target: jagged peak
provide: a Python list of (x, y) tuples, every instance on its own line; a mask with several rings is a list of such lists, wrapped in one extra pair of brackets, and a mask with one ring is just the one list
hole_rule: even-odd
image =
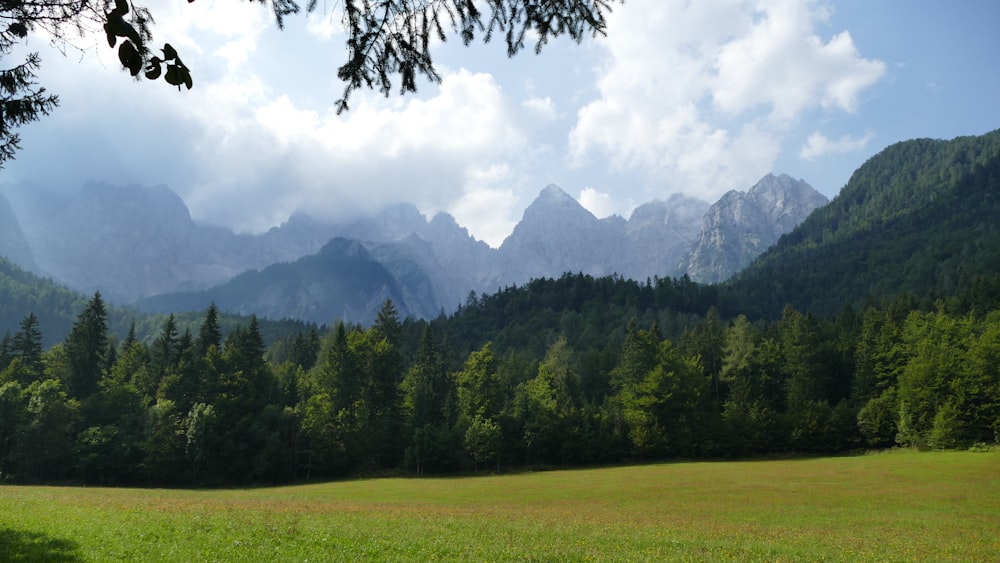
[(560, 201), (571, 201), (575, 202), (577, 201), (573, 198), (560, 187), (553, 183), (549, 183), (539, 194), (537, 200)]
[(466, 229), (460, 226), (455, 218), (449, 213), (441, 211), (434, 215), (430, 222), (430, 225), (442, 227), (455, 227), (464, 230)]
[(782, 173), (776, 176), (772, 173), (768, 173), (751, 188), (747, 193), (752, 194), (768, 191), (774, 191), (780, 189), (784, 191), (799, 191), (812, 192), (817, 191), (803, 179), (796, 179), (784, 173)]
[(556, 217), (576, 217), (584, 220), (598, 222), (597, 218), (574, 198), (569, 195), (555, 184), (550, 184), (541, 191), (539, 195), (525, 210), (521, 222), (515, 228), (516, 232), (523, 223), (546, 222)]

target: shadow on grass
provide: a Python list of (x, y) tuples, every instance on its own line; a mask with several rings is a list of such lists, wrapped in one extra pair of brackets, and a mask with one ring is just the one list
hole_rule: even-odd
[(49, 562), (64, 563), (75, 562), (83, 560), (78, 551), (78, 545), (75, 541), (52, 537), (42, 533), (7, 529), (0, 529), (0, 563), (19, 562)]

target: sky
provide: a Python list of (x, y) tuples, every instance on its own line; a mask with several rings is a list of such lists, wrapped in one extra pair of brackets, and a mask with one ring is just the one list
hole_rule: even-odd
[(421, 83), (417, 94), (353, 93), (350, 112), (337, 116), (334, 104), (344, 90), (335, 73), (346, 57), (338, 1), (320, 1), (314, 13), (290, 17), (279, 31), (267, 7), (235, 0), (149, 0), (145, 4), (155, 16), (154, 43), (170, 42), (193, 72), (194, 90), (129, 78), (101, 35), (75, 39), (73, 45), (54, 49), (44, 37), (30, 36), (22, 49), (42, 53), (38, 82), (60, 97), (60, 107), (51, 115), (21, 129), (23, 150), (0, 173), (0, 184), (27, 182), (59, 195), (93, 181), (122, 185), (167, 185), (183, 198), (196, 221), (229, 227), (238, 232), (263, 232), (298, 212), (341, 222), (401, 201), (415, 204), (428, 217), (447, 211), (476, 238), (498, 247), (545, 185), (556, 183), (598, 217), (629, 214), (639, 204), (681, 193), (713, 203), (730, 189), (747, 190), (767, 173), (788, 173), (832, 198), (867, 159), (895, 141), (924, 137), (947, 139), (1000, 129), (1000, 75), (995, 66), (1000, 50), (1000, 3), (993, 0), (697, 0), (630, 0), (613, 6), (605, 37), (550, 42), (537, 57), (531, 47), (509, 60), (502, 42), (464, 47), (454, 35), (431, 51), (443, 82)]

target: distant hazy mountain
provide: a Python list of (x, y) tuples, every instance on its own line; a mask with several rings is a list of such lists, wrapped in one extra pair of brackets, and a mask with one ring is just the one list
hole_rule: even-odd
[(606, 274), (622, 232), (621, 220), (599, 220), (556, 185), (550, 185), (543, 189), (537, 199), (525, 210), (522, 218), (499, 248), (499, 257), (503, 272), (499, 282), (503, 284), (520, 284), (533, 278), (558, 276), (567, 271), (596, 275)]
[[(384, 264), (390, 271), (404, 275), (411, 272), (410, 266), (416, 264), (430, 283), (430, 288), (413, 288), (423, 302), (428, 290), (438, 305), (431, 313), (436, 314), (442, 309), (451, 310), (464, 300), (470, 291), (480, 291), (496, 282), (499, 269), (494, 250), (485, 243), (474, 238), (447, 213), (438, 213), (430, 222), (410, 203), (391, 205), (373, 217), (331, 228), (338, 236), (359, 240), (369, 249), (373, 256)], [(402, 287), (410, 287), (402, 279)]]
[(654, 277), (678, 277), (685, 274), (699, 282), (714, 282), (724, 280), (744, 267), (817, 208), (827, 203), (827, 199), (801, 180), (794, 180), (786, 175), (767, 175), (747, 192), (731, 191), (714, 205), (676, 194), (665, 201), (654, 201), (636, 208), (627, 221), (615, 216), (600, 220), (555, 185), (547, 186), (526, 210), (521, 221), (499, 249), (503, 266), (503, 282), (522, 283), (537, 277), (556, 277), (565, 272), (580, 272), (597, 276), (615, 274), (640, 281)]
[(331, 240), (316, 254), (301, 258), (295, 262), (275, 264), (258, 271), (247, 271), (221, 285), (202, 291), (160, 295), (139, 300), (135, 306), (147, 312), (162, 312), (204, 310), (212, 301), (223, 311), (247, 315), (254, 314), (272, 319), (294, 318), (328, 325), (338, 320), (367, 324), (373, 321), (383, 303), (390, 298), (402, 316), (427, 316), (428, 308), (407, 298), (394, 277), (384, 266), (372, 258), (360, 243), (338, 237)]
[(784, 174), (777, 176), (768, 174), (747, 192), (729, 191), (705, 213), (700, 234), (681, 264), (680, 270), (687, 273), (695, 282), (712, 283), (727, 279), (750, 264), (752, 260), (778, 241), (780, 236), (790, 231), (804, 220), (816, 209), (828, 203), (828, 199), (802, 180), (795, 180)]
[(75, 194), (57, 197), (33, 186), (7, 186), (16, 197), (16, 209), (38, 266), (53, 277), (86, 294), (99, 289), (111, 302), (128, 303), (140, 297), (173, 291), (203, 289), (225, 282), (241, 272), (315, 253), (333, 234), (322, 232), (322, 226), (306, 217), (294, 216), (285, 224), (259, 236), (238, 235), (224, 228), (194, 223), (185, 204), (176, 193), (164, 186), (119, 186), (90, 182)]
[[(91, 182), (76, 194), (53, 199), (37, 188), (7, 187), (39, 268), (70, 287), (88, 293), (99, 289), (109, 301), (125, 303), (158, 295), (142, 303), (157, 310), (201, 310), (213, 300), (225, 311), (328, 322), (336, 318), (361, 319), (370, 311), (370, 298), (391, 295), (403, 312), (424, 318), (455, 309), (471, 292), (490, 293), (509, 285), (522, 285), (532, 279), (579, 272), (596, 276), (615, 274), (642, 281), (654, 277), (676, 277), (692, 271), (697, 279), (722, 279), (758, 254), (823, 200), (803, 182), (770, 175), (746, 193), (732, 192), (715, 205), (679, 195), (637, 207), (628, 220), (615, 216), (599, 220), (555, 184), (545, 187), (498, 250), (474, 238), (449, 215), (442, 212), (429, 221), (411, 204), (395, 204), (372, 216), (343, 224), (323, 223), (300, 213), (262, 235), (235, 234), (227, 229), (194, 223), (183, 201), (167, 187), (113, 186)], [(311, 273), (340, 276), (342, 266), (376, 261), (393, 284), (375, 275), (368, 280), (383, 290), (351, 296), (342, 288), (362, 286), (341, 283), (341, 289), (321, 291)], [(356, 241), (364, 256), (355, 249), (339, 258), (326, 243), (335, 237)], [(304, 278), (279, 281), (280, 275)], [(712, 254), (734, 253), (733, 259)]]
[(5, 257), (13, 263), (29, 271), (38, 272), (38, 268), (29, 244), (21, 228), (20, 223), (4, 195), (0, 191), (0, 257)]

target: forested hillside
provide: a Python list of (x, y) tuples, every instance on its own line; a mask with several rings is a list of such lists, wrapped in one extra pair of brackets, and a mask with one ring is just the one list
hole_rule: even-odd
[(81, 295), (49, 280), (41, 278), (14, 265), (4, 257), (0, 255), (0, 334), (17, 331), (19, 322), (31, 312), (47, 327), (51, 335), (42, 343), (47, 346), (57, 342), (60, 335), (67, 334), (75, 316), (83, 307), (85, 300)]
[(1000, 266), (1000, 130), (978, 137), (962, 137), (949, 141), (922, 139), (898, 143), (877, 154), (856, 171), (841, 193), (828, 205), (820, 209), (742, 272), (732, 284), (733, 292), (757, 313), (775, 317), (786, 303), (827, 315), (839, 311), (846, 303), (857, 304), (865, 299), (907, 291), (919, 296), (951, 294), (975, 277), (996, 275)]
[[(0, 255), (0, 337), (15, 334), (26, 316), (33, 315), (44, 329), (42, 345), (48, 347), (63, 341), (71, 331), (74, 320), (87, 305), (87, 297), (45, 278), (41, 278), (14, 265)], [(105, 309), (107, 313), (109, 336), (112, 340), (122, 340), (130, 331), (137, 339), (149, 341), (159, 332), (168, 314), (148, 314), (126, 307), (107, 305)], [(259, 324), (266, 343), (270, 343), (316, 325), (295, 320), (272, 320), (262, 319)], [(172, 314), (179, 331), (196, 330), (201, 322), (201, 311), (183, 311)], [(225, 335), (250, 319), (230, 314), (220, 314), (219, 321)]]
[(688, 458), (722, 458), (794, 453), (826, 453), (895, 446), (965, 448), (1000, 443), (1000, 276), (996, 228), (1000, 131), (980, 138), (902, 143), (869, 160), (840, 195), (730, 285), (703, 286), (684, 278), (637, 281), (572, 274), (469, 297), (457, 312), (428, 321), (401, 318), (392, 301), (384, 301), (371, 326), (337, 323), (334, 327), (222, 317), (213, 304), (202, 313), (138, 318), (151, 334), (113, 328), (135, 318), (105, 306), (98, 293), (88, 301), (0, 261), (3, 318), (22, 317), (0, 340), (0, 481), (212, 486), (283, 482), (386, 471), (419, 474)]
[[(220, 485), (284, 482), (392, 470), (427, 473), (701, 457), (743, 457), (784, 452), (825, 453), (896, 445), (945, 448), (997, 443), (1000, 422), (1000, 311), (978, 314), (965, 311), (962, 298), (950, 298), (927, 311), (906, 295), (826, 319), (787, 306), (779, 320), (752, 322), (743, 314), (727, 320), (709, 305), (712, 289), (670, 280), (642, 286), (616, 279), (567, 276), (471, 300), (457, 314), (430, 322), (400, 321), (391, 302), (386, 302), (371, 328), (338, 324), (326, 334), (307, 327), (267, 348), (256, 317), (224, 336), (214, 306), (204, 313), (197, 331), (180, 331), (172, 315), (149, 344), (128, 336), (118, 344), (108, 337), (106, 311), (98, 295), (91, 299), (64, 342), (45, 351), (41, 345), (43, 326), (29, 313), (17, 331), (0, 342), (0, 479), (24, 482), (70, 481), (101, 484)], [(659, 319), (670, 320), (668, 339)]]

